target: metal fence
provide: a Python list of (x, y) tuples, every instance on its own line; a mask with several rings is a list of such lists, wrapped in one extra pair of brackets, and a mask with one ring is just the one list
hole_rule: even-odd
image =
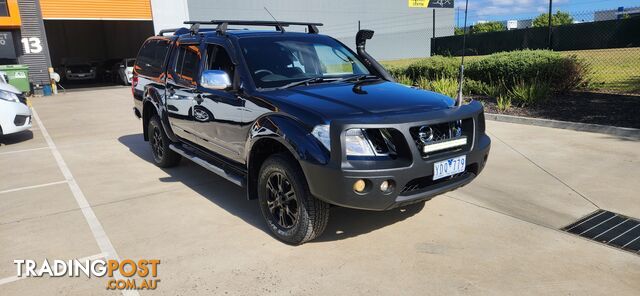
[(510, 19), (489, 24), (469, 26), (465, 28), (456, 28), (457, 35), (431, 38), (431, 55), (444, 55), (459, 56), (462, 52), (462, 31), (468, 31), (465, 54), (473, 56), (482, 56), (497, 52), (528, 49), (548, 49), (557, 51), (564, 55), (574, 55), (584, 60), (590, 67), (591, 88), (607, 91), (630, 93), (640, 93), (640, 7), (621, 11), (613, 10), (568, 13), (569, 18), (563, 17), (565, 24), (556, 24), (549, 27), (547, 21), (528, 19)]

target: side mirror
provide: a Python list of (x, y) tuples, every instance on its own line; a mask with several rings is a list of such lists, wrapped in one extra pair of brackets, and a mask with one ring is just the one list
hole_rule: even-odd
[(200, 84), (202, 87), (217, 90), (226, 90), (232, 86), (229, 76), (225, 71), (219, 70), (207, 70), (202, 73)]

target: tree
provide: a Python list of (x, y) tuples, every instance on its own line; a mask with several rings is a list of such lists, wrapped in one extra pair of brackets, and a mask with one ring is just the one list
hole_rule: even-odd
[[(557, 26), (571, 24), (573, 23), (573, 19), (570, 14), (565, 12), (558, 11), (552, 15), (552, 26)], [(536, 17), (533, 21), (533, 27), (547, 27), (548, 25), (549, 13), (544, 13)]]
[(456, 27), (455, 29), (454, 27), (454, 35), (463, 35), (464, 33), (464, 28), (460, 28)]
[(506, 29), (504, 25), (500, 22), (486, 22), (482, 23), (479, 23), (472, 27), (470, 33), (479, 33), (492, 32), (503, 31)]

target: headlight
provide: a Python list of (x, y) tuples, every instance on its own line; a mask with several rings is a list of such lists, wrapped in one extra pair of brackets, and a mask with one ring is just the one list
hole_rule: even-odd
[(68, 74), (71, 74), (73, 72), (70, 70), (66, 70), (67, 75)]
[(0, 99), (7, 101), (19, 103), (19, 99), (16, 94), (13, 94), (15, 93), (0, 90)]
[(369, 140), (362, 129), (350, 129), (346, 131), (345, 143), (346, 147), (346, 152), (347, 156), (375, 156), (375, 153), (371, 145)]
[(330, 141), (330, 126), (328, 125), (318, 125), (312, 130), (311, 134), (323, 144), (329, 151), (331, 150)]

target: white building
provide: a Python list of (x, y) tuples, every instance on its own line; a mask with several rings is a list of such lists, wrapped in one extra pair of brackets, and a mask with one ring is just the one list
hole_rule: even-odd
[[(375, 36), (367, 45), (367, 49), (376, 58), (382, 60), (430, 56), (430, 39), (433, 34), (433, 9), (409, 8), (406, 0), (355, 0), (351, 1), (337, 0), (309, 1), (285, 0), (278, 1), (256, 0), (215, 0), (151, 0), (155, 32), (165, 28), (181, 27), (184, 20), (238, 19), (245, 20), (271, 20), (271, 17), (264, 8), (265, 6), (278, 20), (295, 21), (320, 22), (325, 24), (320, 29), (321, 34), (327, 34), (353, 48), (359, 20), (361, 28), (375, 30)], [(454, 9), (436, 9), (436, 37), (453, 35), (454, 25)]]

